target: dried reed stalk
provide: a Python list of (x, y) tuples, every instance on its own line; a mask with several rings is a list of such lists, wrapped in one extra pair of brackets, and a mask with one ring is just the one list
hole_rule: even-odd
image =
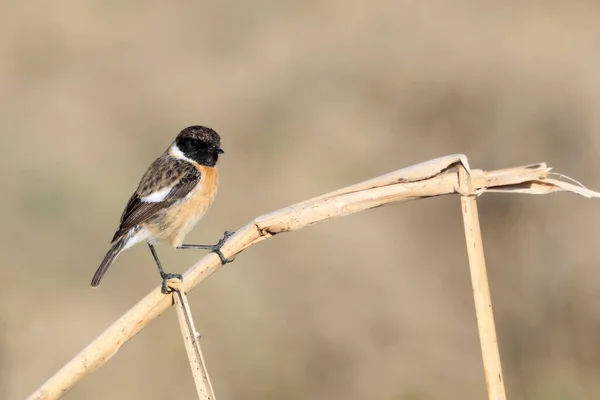
[(215, 396), (200, 346), (200, 337), (195, 327), (186, 294), (179, 279), (169, 280), (168, 285), (173, 291), (173, 297), (188, 357), (199, 400), (215, 400)]
[(482, 355), (488, 396), (488, 400), (506, 400), (500, 357), (493, 314), (491, 298), (487, 274), (477, 206), (476, 195), (473, 194), (469, 174), (465, 168), (459, 168), (460, 190), (464, 194), (461, 198), (461, 205), (470, 270)]
[[(555, 178), (569, 178), (554, 174), (543, 163), (495, 171), (471, 170), (465, 155), (450, 155), (409, 167), (308, 200), (259, 217), (238, 230), (225, 244), (221, 250), (226, 257), (230, 257), (259, 242), (279, 233), (296, 230), (311, 225), (379, 206), (413, 200), (456, 193), (463, 195), (478, 195), (488, 191), (495, 191), (543, 194), (560, 191), (567, 191), (591, 198), (600, 197), (600, 193), (589, 190), (580, 185)], [(118, 350), (125, 343), (173, 304), (173, 296), (165, 296), (158, 286), (116, 321), (32, 394), (27, 399), (57, 399), (86, 376), (107, 362)], [(218, 256), (210, 252), (184, 273), (183, 290), (188, 292), (221, 266)], [(460, 165), (469, 175), (471, 185), (468, 194), (460, 183), (458, 169)]]

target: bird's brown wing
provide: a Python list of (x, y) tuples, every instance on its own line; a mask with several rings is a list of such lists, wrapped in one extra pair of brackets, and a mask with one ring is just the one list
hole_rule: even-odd
[[(136, 191), (129, 200), (122, 214), (120, 226), (113, 238), (113, 242), (126, 233), (132, 228), (147, 221), (161, 211), (187, 196), (196, 186), (200, 182), (201, 174), (191, 163), (171, 158), (167, 154), (154, 162), (143, 177)], [(172, 189), (164, 196), (159, 196), (151, 201), (147, 197), (168, 189)]]

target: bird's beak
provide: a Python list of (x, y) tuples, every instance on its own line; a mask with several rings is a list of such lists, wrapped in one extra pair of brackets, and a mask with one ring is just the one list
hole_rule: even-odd
[(221, 148), (217, 147), (213, 147), (212, 150), (214, 152), (218, 154), (223, 154), (224, 152)]

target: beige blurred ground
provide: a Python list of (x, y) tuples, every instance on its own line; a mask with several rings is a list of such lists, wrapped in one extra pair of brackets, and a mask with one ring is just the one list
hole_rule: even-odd
[[(600, 136), (600, 6), (597, 2), (525, 1), (485, 2), (464, 0), (253, 2), (72, 1), (3, 3), (0, 15), (0, 158), (1, 218), (0, 399), (19, 399), (31, 392), (160, 280), (148, 252), (142, 245), (123, 254), (97, 291), (88, 284), (108, 245), (123, 207), (147, 165), (166, 148), (181, 127), (205, 123), (221, 133), (226, 152), (221, 162), (221, 188), (215, 205), (188, 242), (211, 242), (260, 214), (324, 192), (444, 154), (465, 152), (475, 168), (494, 169), (542, 161), (598, 190)], [(220, 399), (483, 399), (485, 390), (457, 197), (448, 197), (383, 208), (278, 237), (247, 251), (203, 284), (190, 297), (216, 392)], [(509, 399), (589, 399), (600, 397), (600, 247), (598, 243), (599, 203), (562, 193), (553, 196), (485, 195), (480, 205), (499, 338)], [(172, 309), (129, 343), (109, 363), (66, 395), (67, 399), (141, 399), (194, 398), (194, 389), (175, 315)], [(171, 271), (182, 271), (202, 254), (174, 252), (162, 246), (159, 251)]]

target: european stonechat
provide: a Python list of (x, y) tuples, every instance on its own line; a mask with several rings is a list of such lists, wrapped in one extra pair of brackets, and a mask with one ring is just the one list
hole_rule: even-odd
[(104, 275), (120, 253), (126, 249), (142, 241), (146, 241), (156, 263), (163, 281), (162, 286), (163, 293), (169, 293), (165, 282), (170, 278), (177, 277), (181, 279), (181, 275), (165, 273), (153, 245), (164, 240), (177, 249), (207, 249), (216, 252), (224, 263), (230, 262), (220, 252), (221, 246), (232, 232), (226, 232), (224, 237), (215, 245), (197, 245), (183, 244), (184, 237), (189, 233), (203, 216), (212, 202), (217, 191), (219, 178), (216, 165), (220, 154), (225, 153), (220, 147), (221, 138), (218, 133), (211, 129), (203, 126), (191, 126), (181, 131), (168, 149), (152, 163), (142, 178), (137, 189), (129, 200), (121, 217), (120, 225), (112, 240), (110, 248), (94, 275), (91, 284), (94, 288), (99, 285)]

